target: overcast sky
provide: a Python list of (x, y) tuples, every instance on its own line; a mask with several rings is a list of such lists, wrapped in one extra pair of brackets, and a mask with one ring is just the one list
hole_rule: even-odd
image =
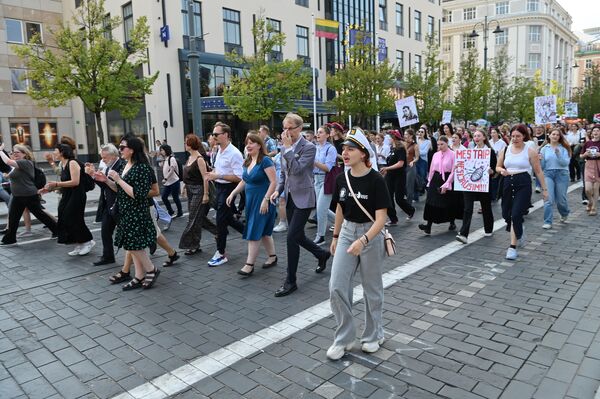
[(567, 11), (571, 15), (573, 20), (572, 29), (574, 31), (582, 31), (587, 28), (600, 27), (600, 0), (559, 0), (559, 2)]

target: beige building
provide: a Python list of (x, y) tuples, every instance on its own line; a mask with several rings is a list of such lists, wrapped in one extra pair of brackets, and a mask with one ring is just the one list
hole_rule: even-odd
[[(14, 144), (20, 143), (28, 145), (33, 149), (37, 159), (43, 159), (43, 152), (53, 150), (58, 138), (62, 135), (74, 136), (74, 126), (70, 104), (57, 108), (47, 108), (39, 106), (25, 93), (32, 82), (27, 79), (27, 73), (20, 59), (14, 54), (12, 47), (27, 43), (35, 33), (39, 33), (44, 41), (52, 47), (51, 39), (48, 34), (49, 30), (58, 26), (62, 19), (62, 1), (56, 0), (32, 1), (15, 0), (0, 2), (0, 134), (3, 142)], [(85, 143), (84, 137), (80, 137), (78, 143)], [(85, 144), (80, 150), (86, 151)]]
[[(444, 60), (451, 70), (458, 71), (461, 57), (469, 47), (477, 47), (481, 65), (484, 65), (485, 57), (484, 50), (486, 46), (485, 37), (487, 36), (487, 56), (488, 64), (503, 48), (512, 60), (509, 65), (509, 74), (524, 74), (531, 77), (538, 69), (544, 81), (556, 80), (562, 85), (565, 93), (570, 93), (573, 84), (571, 70), (574, 58), (574, 47), (578, 39), (571, 30), (572, 18), (556, 0), (445, 0), (443, 4), (444, 12), (442, 47)], [(472, 32), (477, 32), (478, 37), (473, 37)]]
[(580, 41), (575, 49), (575, 64), (579, 67), (573, 69), (574, 73), (574, 88), (584, 87), (586, 83), (585, 78), (586, 72), (594, 65), (600, 66), (600, 27), (583, 30), (585, 34), (595, 38), (588, 41)]

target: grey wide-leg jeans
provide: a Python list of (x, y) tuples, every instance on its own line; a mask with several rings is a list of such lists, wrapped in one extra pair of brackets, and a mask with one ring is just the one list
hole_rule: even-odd
[(361, 277), (365, 307), (365, 328), (360, 342), (374, 342), (384, 337), (384, 333), (382, 321), (382, 312), (384, 296), (382, 278), (382, 265), (385, 252), (382, 234), (379, 234), (368, 243), (357, 258), (346, 251), (354, 241), (359, 238), (369, 230), (372, 223), (359, 224), (344, 220), (340, 233), (333, 261), (329, 287), (330, 293), (330, 303), (337, 325), (334, 338), (334, 345), (346, 346), (355, 340), (356, 334), (352, 311), (353, 295), (353, 288), (352, 279), (358, 270)]

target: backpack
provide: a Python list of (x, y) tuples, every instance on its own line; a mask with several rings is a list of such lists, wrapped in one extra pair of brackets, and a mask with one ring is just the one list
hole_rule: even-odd
[(182, 164), (172, 155), (169, 158), (169, 167), (171, 164), (171, 158), (175, 159), (177, 166), (177, 168), (175, 172), (179, 180), (182, 180), (183, 170)]
[(77, 161), (76, 161), (79, 165), (81, 169), (80, 172), (80, 185), (83, 184), (83, 186), (86, 192), (92, 191), (95, 187), (95, 182), (91, 176), (86, 173), (85, 172), (85, 167), (81, 162)]
[(37, 189), (41, 189), (42, 188), (46, 185), (47, 181), (46, 177), (42, 169), (41, 169), (34, 165), (34, 184)]

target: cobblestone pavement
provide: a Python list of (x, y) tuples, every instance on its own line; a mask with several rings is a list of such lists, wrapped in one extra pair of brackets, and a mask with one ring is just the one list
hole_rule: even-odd
[[(434, 226), (432, 237), (425, 237), (416, 229), (417, 219), (393, 228), (400, 254), (386, 260), (385, 344), (375, 355), (362, 353), (358, 345), (340, 361), (332, 362), (325, 358), (335, 324), (328, 308), (328, 270), (319, 276), (313, 272), (316, 262), (309, 254), (301, 258), (298, 292), (286, 298), (273, 298), (273, 293), (285, 277), (285, 236), (275, 234), (280, 266), (269, 270), (257, 269), (250, 279), (235, 274), (245, 260), (246, 246), (238, 233), (229, 235), (229, 263), (210, 270), (205, 263), (214, 251), (214, 241), (205, 234), (202, 245), (205, 252), (182, 260), (162, 273), (155, 287), (147, 291), (122, 292), (119, 286), (108, 285), (107, 278), (119, 266), (95, 267), (90, 264), (101, 251), (97, 246), (90, 256), (73, 258), (66, 256), (67, 249), (50, 240), (40, 226), (35, 226), (36, 236), (16, 247), (0, 250), (0, 398), (152, 397), (203, 398), (503, 398), (592, 398), (600, 382), (600, 284), (598, 219), (587, 216), (579, 202), (579, 189), (569, 195), (572, 212), (569, 224), (556, 224), (552, 230), (542, 230), (541, 210), (534, 211), (526, 219), (528, 242), (515, 263), (503, 260), (509, 236), (503, 231), (461, 247), (446, 226)], [(185, 222), (177, 219), (165, 236), (176, 244)], [(358, 326), (364, 314), (361, 300), (354, 309)], [(167, 258), (160, 248), (153, 260), (158, 266)], [(481, 216), (474, 215), (474, 228), (481, 228)], [(312, 236), (315, 230), (307, 227), (307, 235)]]

